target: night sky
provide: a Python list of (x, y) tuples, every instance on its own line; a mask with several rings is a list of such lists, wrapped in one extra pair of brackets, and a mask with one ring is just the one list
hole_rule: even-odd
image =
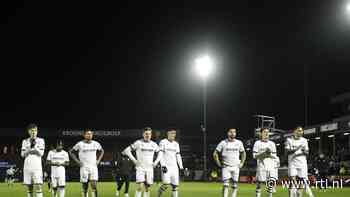
[(345, 11), (346, 1), (319, 0), (315, 1), (258, 1), (238, 0), (225, 5), (213, 0), (208, 3), (164, 3), (130, 4), (108, 4), (101, 1), (72, 3), (76, 1), (62, 2), (21, 2), (0, 6), (1, 92), (0, 113), (1, 127), (22, 127), (31, 122), (37, 122), (41, 127), (64, 128), (140, 128), (148, 125), (155, 128), (175, 126), (192, 135), (198, 134), (201, 115), (201, 82), (192, 70), (194, 58), (201, 54), (210, 54), (216, 61), (215, 73), (208, 80), (208, 133), (223, 132), (226, 127), (238, 127), (243, 135), (251, 135), (256, 124), (251, 115), (260, 114), (276, 116), (278, 129), (290, 129), (298, 125), (304, 125), (304, 92), (306, 86), (309, 97), (309, 124), (318, 124), (334, 118), (330, 97), (350, 90), (350, 14)]

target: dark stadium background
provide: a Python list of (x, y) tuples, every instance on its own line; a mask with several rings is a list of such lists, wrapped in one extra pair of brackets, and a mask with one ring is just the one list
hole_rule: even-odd
[[(190, 70), (193, 56), (202, 49), (209, 49), (221, 62), (208, 85), (208, 131), (210, 148), (225, 136), (225, 128), (237, 127), (239, 138), (245, 140), (252, 137), (256, 126), (253, 114), (263, 114), (277, 117), (277, 128), (289, 130), (298, 125), (320, 125), (340, 116), (349, 115), (348, 99), (333, 105), (330, 99), (349, 91), (350, 35), (350, 23), (340, 11), (343, 1), (338, 1), (331, 4), (327, 0), (305, 1), (233, 1), (227, 4), (178, 2), (149, 3), (95, 2), (27, 2), (20, 1), (0, 6), (0, 48), (1, 74), (0, 81), (1, 95), (0, 110), (1, 132), (0, 147), (18, 145), (25, 136), (24, 127), (34, 121), (43, 131), (58, 132), (63, 129), (75, 129), (90, 128), (102, 130), (119, 130), (138, 129), (148, 126), (159, 129), (175, 126), (181, 131), (181, 139), (186, 143), (194, 143), (194, 149), (189, 151), (201, 154), (201, 84)], [(106, 146), (112, 151), (114, 143), (120, 143), (117, 139)], [(24, 133), (12, 137), (11, 129)], [(74, 143), (78, 138), (66, 139), (68, 145)], [(345, 138), (344, 147), (350, 148)], [(51, 138), (47, 141), (51, 143), (57, 138)], [(325, 144), (330, 143), (326, 137)], [(328, 151), (328, 145), (323, 148)]]

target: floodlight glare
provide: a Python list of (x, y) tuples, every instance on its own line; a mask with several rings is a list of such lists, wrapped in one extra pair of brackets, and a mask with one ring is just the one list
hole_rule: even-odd
[(209, 76), (213, 69), (214, 65), (213, 61), (212, 60), (209, 56), (204, 56), (197, 58), (195, 61), (195, 66), (198, 73), (203, 79), (205, 79)]

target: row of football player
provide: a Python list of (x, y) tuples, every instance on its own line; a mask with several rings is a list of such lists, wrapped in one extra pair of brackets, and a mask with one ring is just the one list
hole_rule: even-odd
[[(240, 168), (243, 166), (246, 159), (246, 155), (243, 144), (240, 140), (236, 139), (237, 132), (236, 129), (229, 129), (227, 133), (227, 139), (220, 142), (213, 154), (214, 159), (218, 166), (222, 168), (222, 176), (223, 184), (222, 197), (228, 197), (229, 192), (230, 180), (232, 183), (232, 197), (236, 197), (237, 193)], [(297, 127), (291, 137), (286, 140), (285, 145), (285, 149), (288, 154), (288, 173), (290, 178), (289, 195), (291, 197), (302, 197), (304, 190), (310, 197), (314, 196), (308, 184), (307, 156), (309, 153), (308, 141), (302, 137), (304, 132), (303, 127)], [(257, 160), (256, 179), (256, 196), (261, 197), (261, 184), (266, 182), (268, 196), (272, 197), (278, 178), (279, 157), (278, 157), (275, 143), (269, 140), (269, 128), (262, 128), (259, 135), (260, 139), (255, 142), (253, 148), (253, 158)], [(303, 181), (302, 187), (298, 188), (296, 186), (297, 177), (298, 178)]]
[[(153, 182), (153, 168), (160, 162), (162, 166), (163, 176), (163, 184), (159, 191), (159, 196), (166, 188), (170, 183), (173, 187), (172, 195), (177, 197), (177, 186), (179, 183), (179, 171), (178, 166), (183, 170), (182, 160), (180, 154), (179, 144), (175, 140), (176, 136), (176, 132), (173, 128), (168, 133), (168, 138), (161, 141), (159, 146), (151, 140), (152, 134), (152, 129), (148, 127), (143, 130), (143, 138), (135, 142), (126, 148), (123, 152), (136, 166), (136, 184), (137, 182), (136, 196), (140, 197), (143, 193), (145, 197), (149, 197), (149, 188)], [(91, 193), (93, 197), (97, 197), (98, 165), (103, 157), (104, 151), (100, 143), (93, 139), (93, 131), (89, 130), (85, 130), (83, 134), (84, 139), (76, 144), (68, 153), (64, 151), (62, 143), (58, 143), (54, 150), (49, 151), (47, 158), (47, 162), (51, 167), (51, 174), (52, 196), (64, 197), (65, 193), (65, 167), (69, 165), (69, 155), (80, 167), (80, 181), (82, 184), (82, 196), (87, 197), (88, 193), (89, 181), (91, 188)], [(39, 197), (43, 197), (42, 188), (43, 180), (41, 159), (44, 154), (45, 148), (45, 143), (44, 139), (37, 137), (38, 131), (38, 127), (34, 124), (30, 124), (27, 128), (29, 138), (24, 139), (22, 143), (21, 156), (24, 157), (23, 181), (27, 188), (27, 196), (30, 197), (34, 196)], [(155, 153), (158, 153), (156, 161), (152, 161)], [(132, 151), (136, 152), (136, 158), (133, 156)], [(129, 196), (126, 192), (125, 196)]]
[[(170, 184), (172, 187), (172, 196), (178, 196), (177, 188), (179, 184), (179, 169), (183, 168), (179, 145), (175, 140), (176, 134), (175, 129), (169, 129), (167, 139), (162, 140), (159, 146), (151, 140), (152, 132), (151, 128), (145, 128), (143, 132), (143, 138), (132, 144), (122, 152), (129, 157), (136, 166), (136, 178), (137, 188), (135, 196), (140, 197), (143, 193), (145, 197), (149, 197), (149, 188), (153, 182), (153, 168), (161, 161), (163, 173), (163, 183), (158, 191), (158, 197), (164, 192)], [(227, 197), (229, 184), (231, 179), (233, 188), (232, 195), (234, 197), (237, 195), (237, 185), (239, 174), (239, 169), (244, 165), (245, 159), (245, 150), (242, 142), (236, 139), (236, 129), (229, 129), (227, 133), (227, 139), (220, 142), (214, 153), (214, 158), (217, 163), (222, 169), (222, 178), (224, 183), (223, 190), (223, 196)], [(91, 182), (92, 192), (92, 196), (97, 196), (96, 183), (98, 179), (98, 172), (97, 167), (103, 156), (103, 150), (100, 144), (93, 140), (93, 132), (87, 129), (84, 133), (84, 139), (76, 144), (70, 151), (71, 157), (81, 166), (80, 171), (80, 180), (82, 183), (82, 190), (83, 196), (87, 196), (88, 182)], [(41, 187), (42, 181), (41, 160), (44, 150), (45, 145), (43, 139), (37, 137), (37, 125), (29, 125), (28, 130), (30, 137), (24, 140), (22, 146), (22, 156), (26, 158), (24, 168), (24, 184), (28, 186), (28, 196), (32, 196), (35, 185), (37, 196), (42, 196)], [(258, 164), (257, 169), (257, 189), (256, 195), (260, 197), (260, 183), (277, 179), (276, 163), (277, 159), (276, 147), (274, 143), (268, 140), (269, 129), (261, 129), (261, 139), (254, 144), (253, 155)], [(306, 157), (308, 153), (308, 143), (306, 139), (302, 137), (303, 133), (303, 129), (299, 127), (294, 130), (294, 135), (286, 141), (286, 148), (289, 154), (289, 175), (293, 181), (297, 177), (307, 180), (307, 168)], [(48, 161), (50, 161), (52, 166), (52, 171), (51, 175), (53, 187), (60, 192), (60, 196), (64, 196), (64, 188), (65, 182), (64, 171), (64, 167), (69, 159), (68, 154), (59, 148), (48, 154)], [(303, 193), (291, 184), (290, 191), (290, 196), (299, 196)], [(154, 154), (159, 152), (157, 159), (153, 162)], [(273, 188), (268, 188), (268, 193), (271, 197)], [(307, 193), (312, 196), (311, 190), (306, 186)], [(136, 158), (135, 158), (131, 151), (136, 151)], [(75, 152), (78, 152), (79, 159), (76, 157)], [(97, 157), (97, 152), (101, 152), (98, 158)], [(218, 158), (221, 154), (221, 160)]]

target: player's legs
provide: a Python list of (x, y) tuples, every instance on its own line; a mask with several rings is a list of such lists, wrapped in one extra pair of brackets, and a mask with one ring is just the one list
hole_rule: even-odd
[(306, 166), (303, 168), (298, 169), (298, 176), (301, 180), (303, 182), (302, 186), (304, 186), (300, 188), (298, 192), (298, 196), (301, 197), (302, 197), (303, 190), (303, 188), (309, 197), (313, 197), (314, 196), (312, 191), (311, 190), (310, 186), (309, 188), (308, 177), (307, 168)]
[(171, 197), (178, 197), (178, 185), (173, 185), (172, 183), (171, 187), (172, 185), (172, 192)]
[(82, 197), (88, 197), (88, 186), (89, 176), (89, 172), (88, 168), (84, 167), (81, 167), (80, 170), (80, 181), (82, 184)]
[(256, 174), (256, 180), (257, 178), (256, 185), (256, 197), (260, 197), (261, 195), (261, 187), (262, 183), (266, 182), (266, 170), (262, 169), (257, 169)]
[(179, 179), (179, 172), (178, 168), (174, 169), (173, 168), (170, 179), (172, 187), (172, 197), (178, 197), (178, 193)]
[(58, 189), (59, 196), (57, 197), (65, 197), (65, 186), (59, 186)]
[(33, 175), (32, 180), (33, 178), (34, 189), (36, 193), (36, 197), (42, 197), (43, 195), (42, 189), (43, 181), (43, 177), (42, 170), (35, 170), (34, 172), (33, 170)]
[(42, 186), (42, 184), (34, 184), (34, 188), (36, 195), (36, 197), (43, 197)]
[(261, 184), (263, 183), (257, 180), (256, 183), (256, 197), (261, 197)]
[(147, 197), (151, 196), (149, 195), (150, 191), (150, 187), (151, 185), (147, 183), (144, 183), (144, 193), (143, 197)]
[(157, 195), (159, 197), (161, 197), (162, 193), (166, 191), (168, 188), (169, 184), (161, 183), (163, 184), (159, 187)]
[(34, 189), (32, 179), (32, 171), (28, 170), (25, 170), (24, 168), (23, 173), (23, 184), (26, 186), (27, 190), (27, 197), (33, 197), (34, 193)]
[(8, 176), (6, 179), (6, 181), (9, 187), (11, 184), (11, 176)]
[(117, 191), (120, 191), (124, 183), (123, 177), (121, 175), (117, 175), (119, 176), (116, 176), (117, 187)]
[(92, 194), (92, 197), (97, 197), (98, 195), (97, 188), (98, 174), (98, 170), (97, 166), (95, 166), (91, 168), (91, 172), (89, 180), (90, 181), (92, 192), (91, 190)]
[(34, 196), (33, 192), (34, 194), (34, 187), (31, 183), (31, 185), (26, 185), (27, 189), (27, 197), (33, 197)]
[(154, 179), (154, 173), (153, 169), (151, 170), (146, 171), (146, 178), (145, 176), (146, 181), (144, 185), (145, 187), (144, 193), (144, 197), (148, 197), (150, 196), (149, 192), (150, 194), (150, 187), (153, 183)]
[(138, 169), (136, 171), (136, 184), (135, 197), (141, 197), (142, 193), (144, 190), (144, 183), (146, 180), (146, 172), (144, 170)]
[(117, 189), (115, 195), (118, 197), (120, 193), (120, 191), (123, 185), (124, 181), (125, 180), (123, 180), (121, 175), (117, 175), (116, 177), (116, 181)]
[(90, 180), (90, 184), (91, 188), (92, 197), (98, 197), (97, 190), (97, 180)]
[(278, 168), (275, 168), (271, 176), (274, 178), (275, 182), (274, 186), (273, 187), (272, 192), (275, 193), (277, 192), (276, 189), (277, 184), (278, 180)]
[(268, 197), (272, 197), (273, 189), (275, 187), (276, 181), (275, 183), (276, 179), (274, 176), (274, 170), (268, 170), (267, 173), (267, 178), (266, 185), (267, 189)]
[(222, 168), (222, 178), (223, 184), (222, 193), (222, 197), (228, 197), (229, 192), (230, 180), (232, 177), (232, 176), (228, 168), (227, 167), (223, 167), (225, 168)]
[(239, 174), (239, 167), (234, 167), (236, 168), (232, 168), (231, 174), (232, 180), (232, 197), (236, 197), (237, 195), (238, 188)]
[(6, 175), (5, 182), (6, 182), (8, 186), (10, 186), (9, 175)]
[(56, 197), (57, 193), (58, 181), (58, 179), (54, 177), (51, 178), (52, 182), (52, 189), (51, 194), (52, 192), (52, 197)]
[(122, 176), (124, 177), (125, 184), (124, 197), (128, 197), (128, 194), (130, 182), (130, 177), (131, 176), (127, 175)]
[(297, 170), (298, 169), (292, 166), (289, 166), (288, 171), (290, 184), (289, 182), (289, 197), (296, 197), (297, 195), (297, 181), (296, 177), (298, 173)]
[(88, 197), (88, 181), (86, 182), (81, 182), (82, 184), (82, 197)]
[(171, 182), (170, 177), (171, 176), (170, 173), (169, 168), (168, 171), (165, 173), (162, 172), (162, 184), (159, 188), (158, 191), (158, 195), (156, 196), (161, 197), (162, 193), (166, 191)]
[(50, 187), (52, 186), (51, 183), (51, 178), (48, 178), (47, 185), (50, 192), (52, 188)]
[(145, 185), (144, 187), (144, 182), (137, 182), (136, 185), (135, 197), (141, 197), (142, 195), (143, 190), (144, 192)]
[(57, 189), (59, 196), (57, 197), (64, 197), (65, 195), (65, 176), (61, 176), (63, 177), (60, 177), (56, 180), (58, 180), (58, 185)]

